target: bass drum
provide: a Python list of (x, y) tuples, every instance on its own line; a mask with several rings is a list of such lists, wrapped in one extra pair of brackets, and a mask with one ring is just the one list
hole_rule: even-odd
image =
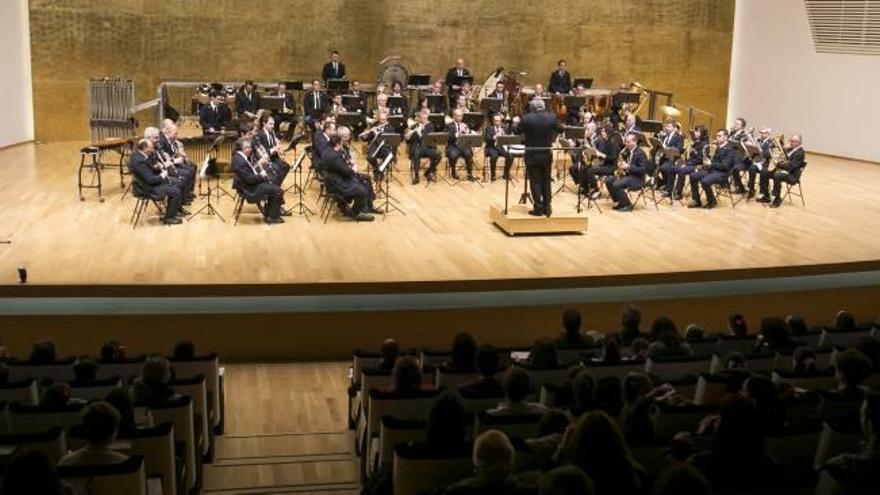
[(407, 87), (410, 73), (408, 69), (405, 65), (398, 63), (388, 63), (380, 66), (377, 81), (377, 85), (384, 85), (390, 87), (393, 82), (400, 82), (403, 88)]

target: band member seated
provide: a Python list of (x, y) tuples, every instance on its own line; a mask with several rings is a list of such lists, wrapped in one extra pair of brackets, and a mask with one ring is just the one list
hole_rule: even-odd
[(281, 186), (290, 169), (290, 165), (281, 157), (281, 145), (275, 133), (275, 121), (273, 117), (264, 117), (264, 124), (256, 137), (260, 145), (267, 153), (269, 157), (269, 161), (268, 165), (271, 169), (274, 184)]
[(555, 94), (569, 94), (572, 89), (572, 85), (570, 73), (567, 70), (567, 63), (564, 59), (558, 60), (557, 70), (551, 74), (548, 86), (549, 92)]
[(742, 142), (747, 140), (746, 121), (742, 117), (735, 119), (733, 128), (729, 135), (730, 146), (734, 148), (734, 159), (732, 179), (735, 193), (744, 194), (746, 191), (743, 185), (741, 173), (745, 172), (750, 168), (751, 160), (746, 154), (741, 144)]
[(448, 97), (451, 108), (457, 97), (461, 92), (463, 80), (471, 75), (466, 67), (463, 59), (459, 58), (456, 62), (455, 66), (447, 70), (445, 78), (445, 84), (448, 89)]
[(545, 90), (543, 85), (539, 83), (535, 85), (534, 92), (531, 96), (532, 99), (536, 98), (540, 98), (549, 97), (549, 95), (545, 93)]
[(156, 153), (163, 156), (166, 161), (170, 159), (176, 170), (176, 175), (181, 179), (181, 189), (184, 194), (183, 199), (183, 204), (191, 204), (194, 198), (194, 189), (196, 172), (197, 172), (195, 165), (188, 161), (182, 144), (178, 139), (178, 127), (171, 121), (166, 119), (163, 126), (161, 135), (153, 128), (148, 128), (150, 135), (145, 132), (145, 138), (152, 140), (156, 149)]
[(484, 128), (483, 137), (485, 145), (484, 150), (484, 155), (490, 159), (490, 180), (495, 182), (497, 162), (500, 156), (504, 158), (503, 179), (510, 180), (510, 170), (512, 162), (512, 155), (502, 146), (497, 144), (497, 137), (511, 134), (504, 122), (501, 114), (495, 114), (492, 118), (491, 125)]
[(614, 210), (626, 212), (632, 211), (633, 206), (626, 192), (630, 190), (638, 190), (643, 187), (648, 166), (648, 157), (638, 144), (638, 135), (630, 133), (626, 135), (624, 139), (623, 163), (619, 167), (623, 172), (623, 176), (619, 178), (609, 177), (605, 179), (606, 186), (610, 193), (612, 201), (615, 203)]
[(378, 118), (378, 113), (384, 112), (390, 115), (392, 110), (388, 106), (387, 101), (388, 95), (385, 93), (379, 92), (376, 97), (376, 107), (374, 111), (375, 118)]
[(360, 133), (358, 137), (363, 141), (367, 143), (367, 160), (373, 171), (374, 180), (378, 181), (382, 179), (383, 175), (379, 168), (389, 155), (394, 155), (396, 149), (389, 145), (385, 144), (381, 136), (384, 133), (393, 131), (388, 124), (388, 115), (387, 111), (382, 111), (378, 114), (378, 118), (374, 125)]
[(734, 152), (728, 141), (728, 130), (722, 128), (716, 132), (716, 150), (707, 169), (704, 165), (690, 175), (692, 202), (687, 207), (694, 208), (703, 206), (700, 200), (699, 190), (701, 185), (704, 190), (707, 202), (704, 208), (713, 208), (718, 205), (713, 188), (713, 184), (724, 184), (728, 182), (727, 178), (733, 164)]
[(335, 120), (327, 116), (320, 124), (320, 128), (314, 132), (312, 143), (312, 152), (313, 162), (318, 169), (321, 170), (321, 159), (326, 151), (330, 146), (329, 141), (330, 136), (336, 131), (336, 127)]
[(799, 182), (805, 163), (805, 155), (802, 145), (802, 137), (798, 134), (792, 134), (789, 139), (789, 147), (784, 149), (785, 155), (785, 160), (777, 164), (772, 176), (773, 180), (773, 201), (770, 206), (774, 208), (781, 206), (782, 201), (781, 192), (782, 183), (795, 184)]
[(148, 194), (154, 198), (167, 199), (163, 223), (170, 225), (183, 223), (178, 217), (181, 213), (181, 205), (183, 194), (178, 184), (171, 182), (168, 171), (164, 169), (158, 169), (153, 166), (155, 149), (152, 142), (148, 139), (141, 139), (137, 145), (137, 149), (130, 158), (129, 169), (135, 179), (142, 186), (147, 189)]
[(391, 86), (391, 92), (389, 96), (388, 104), (392, 115), (409, 115), (409, 104), (408, 99), (402, 92), (402, 84), (398, 81), (394, 81)]
[(642, 132), (637, 116), (629, 112), (628, 111), (625, 115), (623, 122), (624, 126), (624, 129), (622, 133), (625, 136), (632, 133), (638, 134), (642, 134)]
[(709, 143), (709, 136), (708, 129), (704, 126), (698, 126), (692, 130), (692, 145), (682, 165), (674, 166), (674, 177), (670, 177), (666, 184), (666, 194), (670, 195), (675, 200), (679, 200), (682, 198), (685, 180), (689, 177), (702, 165), (708, 149)]
[(771, 128), (762, 128), (759, 137), (756, 141), (759, 150), (759, 154), (753, 158), (752, 162), (748, 170), (748, 199), (754, 198), (755, 194), (755, 183), (756, 175), (760, 177), (759, 184), (761, 198), (769, 198), (769, 187), (770, 175), (769, 168), (772, 156), (771, 149)]
[(462, 121), (463, 117), (463, 112), (457, 109), (452, 113), (453, 121), (447, 125), (446, 131), (448, 135), (446, 150), (446, 154), (449, 164), (451, 172), (451, 177), (456, 180), (458, 179), (456, 169), (456, 165), (460, 157), (464, 159), (466, 165), (467, 181), (474, 181), (473, 170), (473, 150), (469, 147), (459, 145), (459, 136), (472, 133), (467, 125)]
[(552, 210), (551, 204), (552, 198), (551, 192), (550, 173), (553, 156), (550, 148), (558, 133), (564, 130), (554, 114), (546, 111), (544, 100), (533, 100), (529, 103), (531, 111), (523, 117), (515, 132), (524, 135), (524, 142), (526, 149), (524, 160), (529, 179), (532, 197), (533, 207), (529, 214), (535, 216), (551, 216)]
[(203, 134), (213, 134), (221, 131), (228, 123), (225, 105), (221, 100), (221, 93), (215, 91), (211, 91), (210, 96), (210, 100), (208, 104), (202, 106), (199, 112), (199, 119)]
[(436, 181), (436, 168), (442, 158), (435, 144), (427, 144), (424, 139), (426, 135), (435, 131), (433, 123), (429, 122), (429, 111), (422, 110), (417, 116), (415, 125), (405, 130), (404, 137), (408, 145), (409, 154), (411, 162), (412, 180), (412, 184), (419, 184), (419, 171), (420, 163), (422, 158), (430, 158), (429, 166), (425, 173), (426, 180), (431, 181)]
[(260, 106), (260, 96), (255, 90), (255, 86), (253, 81), (247, 79), (240, 91), (236, 94), (235, 101), (236, 112), (239, 119), (255, 119)]
[(506, 118), (508, 113), (507, 104), (507, 93), (505, 89), (504, 83), (499, 81), (496, 85), (493, 91), (486, 96), (489, 98), (495, 98), (501, 100), (501, 104), (498, 111), (493, 111), (491, 110), (487, 113), (490, 120), (495, 114), (499, 113)]
[(331, 105), (331, 101), (324, 91), (321, 90), (321, 84), (319, 80), (314, 80), (310, 89), (304, 96), (304, 122), (310, 131), (314, 131), (316, 127), (316, 122), (324, 115), (330, 113)]
[(458, 96), (452, 109), (453, 112), (459, 110), (465, 113), (470, 112), (472, 109), (471, 101), (468, 97), (462, 94)]
[(342, 101), (344, 102), (346, 111), (364, 114), (366, 113), (366, 95), (361, 89), (359, 81), (356, 80), (351, 83), (348, 93), (344, 96), (348, 96)]
[(467, 100), (471, 100), (473, 88), (470, 82), (466, 81), (461, 84), (462, 85), (458, 95), (459, 97), (463, 97)]
[[(582, 115), (586, 109), (582, 107), (573, 106), (569, 108), (566, 108), (567, 116), (567, 123), (570, 125), (583, 125), (584, 118)], [(578, 84), (573, 91), (573, 96), (585, 96), (586, 87), (582, 84)]]
[(679, 155), (684, 151), (684, 138), (682, 134), (678, 132), (675, 121), (667, 119), (664, 123), (664, 127), (657, 137), (661, 142), (662, 148), (658, 148), (654, 150), (654, 163), (659, 166), (660, 176), (660, 185), (664, 186), (664, 191), (671, 191), (675, 176), (675, 165), (676, 159), (669, 158), (662, 150), (666, 148), (672, 148), (678, 151)]
[(268, 224), (275, 224), (285, 222), (281, 217), (281, 205), (283, 194), (282, 188), (272, 182), (268, 169), (269, 157), (265, 156), (252, 162), (253, 147), (251, 141), (245, 138), (240, 138), (236, 141), (235, 150), (232, 159), (232, 168), (234, 176), (234, 182), (233, 187), (249, 202), (265, 202), (263, 209), (264, 220)]
[(332, 79), (344, 79), (346, 75), (345, 65), (340, 60), (340, 55), (338, 51), (335, 50), (331, 52), (329, 61), (325, 63), (322, 69), (322, 79), (325, 81)]
[(298, 117), (296, 113), (296, 103), (292, 94), (288, 92), (285, 82), (279, 82), (273, 93), (274, 96), (279, 97), (282, 103), (282, 108), (273, 116), (276, 120), (278, 128), (278, 133), (288, 140), (292, 139), (294, 131), (298, 122)]
[(346, 134), (350, 139), (350, 131), (345, 127), (340, 127), (339, 132), (333, 133), (330, 137), (330, 146), (324, 153), (322, 159), (327, 187), (340, 195), (347, 201), (355, 201), (349, 215), (357, 221), (371, 221), (374, 219), (369, 213), (382, 213), (373, 207), (372, 201), (374, 196), (369, 176), (357, 173), (356, 166), (346, 154), (345, 146)]
[[(446, 98), (432, 98), (433, 104), (429, 103), (428, 107), (431, 113), (446, 113), (446, 111), (448, 106)], [(424, 95), (442, 96), (444, 95), (443, 88), (444, 83), (442, 80), (438, 80), (433, 83), (431, 89)]]
[[(574, 182), (586, 192), (588, 193), (597, 189), (595, 174), (591, 174), (589, 170), (591, 167), (592, 163), (585, 163), (582, 149), (589, 147), (604, 154), (605, 150), (598, 147), (607, 148), (606, 143), (602, 140), (598, 130), (597, 124), (593, 122), (588, 122), (585, 127), (584, 138), (580, 140), (569, 140), (568, 145), (578, 149), (572, 150), (572, 158), (573, 164), (569, 169), (569, 173)], [(602, 161), (602, 158), (594, 158), (594, 160)], [(610, 173), (613, 174), (613, 168)]]
[[(188, 171), (186, 167), (180, 167), (174, 163), (173, 156), (159, 150), (160, 140), (161, 133), (158, 128), (152, 126), (145, 128), (143, 139), (148, 139), (153, 144), (153, 153), (151, 154), (152, 166), (158, 171), (166, 171), (168, 176), (167, 181), (181, 191), (182, 195), (181, 203), (187, 205), (191, 204), (193, 198), (190, 192), (190, 182), (188, 179)], [(181, 213), (185, 215), (190, 214), (181, 207)]]

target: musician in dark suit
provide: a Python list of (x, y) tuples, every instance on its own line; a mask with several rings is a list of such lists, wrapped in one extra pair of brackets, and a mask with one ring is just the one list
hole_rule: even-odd
[(282, 108), (274, 115), (278, 128), (278, 133), (282, 135), (286, 139), (290, 140), (292, 138), (298, 119), (296, 112), (296, 103), (292, 94), (288, 92), (285, 82), (279, 82), (272, 96), (279, 97), (282, 103)]
[(407, 97), (402, 92), (403, 88), (400, 81), (393, 81), (391, 87), (391, 92), (389, 96), (388, 104), (391, 115), (401, 115), (405, 116), (409, 114), (409, 102)]
[(342, 126), (339, 132), (330, 135), (330, 147), (325, 150), (322, 159), (322, 163), (328, 187), (339, 194), (347, 201), (353, 200), (354, 204), (351, 210), (351, 217), (359, 221), (373, 221), (373, 216), (369, 213), (381, 213), (372, 206), (373, 193), (368, 177), (357, 173), (352, 162), (346, 156), (344, 149), (344, 139), (343, 135), (348, 129)]
[(152, 142), (148, 139), (143, 139), (138, 142), (136, 151), (132, 154), (129, 164), (129, 169), (135, 180), (153, 197), (160, 199), (167, 199), (163, 223), (170, 225), (183, 223), (178, 217), (180, 210), (183, 194), (179, 187), (169, 182), (169, 176), (166, 170), (157, 170), (153, 165), (155, 149)]
[(225, 118), (225, 114), (224, 105), (221, 100), (220, 93), (213, 91), (210, 94), (210, 100), (208, 104), (202, 106), (199, 112), (200, 125), (204, 134), (212, 134), (220, 131), (228, 122)]
[(747, 171), (751, 165), (750, 157), (747, 156), (745, 150), (742, 145), (743, 142), (748, 140), (746, 128), (746, 121), (742, 117), (735, 119), (733, 129), (730, 131), (728, 140), (734, 152), (734, 159), (732, 179), (733, 181), (733, 192), (743, 195), (746, 191), (742, 181), (741, 174)]
[(161, 154), (168, 160), (172, 161), (176, 170), (177, 174), (181, 181), (181, 189), (184, 194), (183, 200), (183, 204), (191, 204), (194, 198), (194, 189), (196, 172), (196, 166), (187, 160), (181, 144), (178, 139), (178, 128), (173, 122), (167, 121), (163, 127), (162, 132), (158, 137), (157, 153)]
[(664, 153), (664, 149), (672, 149), (677, 150), (679, 157), (684, 149), (684, 136), (676, 130), (676, 123), (672, 120), (668, 120), (664, 122), (664, 129), (657, 136), (662, 145), (655, 150), (654, 161), (659, 164), (660, 176), (660, 182), (664, 187), (663, 191), (671, 194), (675, 177), (675, 158), (670, 158)]
[(271, 168), (273, 181), (276, 185), (281, 186), (290, 169), (290, 165), (281, 157), (281, 146), (275, 132), (275, 122), (273, 117), (266, 118), (262, 128), (258, 133), (256, 137), (259, 143), (268, 154), (270, 159), (268, 166)]
[[(593, 160), (593, 165), (587, 163), (580, 175), (583, 179), (580, 184), (586, 188), (586, 192), (592, 199), (596, 199), (600, 196), (599, 177), (604, 178), (614, 175), (617, 165), (617, 159), (620, 153), (621, 145), (619, 136), (610, 124), (603, 124), (595, 133), (592, 138), (592, 144), (596, 151), (604, 156), (597, 155)], [(591, 132), (589, 127), (598, 125), (592, 122), (587, 124), (587, 133)]]
[(346, 111), (359, 113), (363, 115), (366, 113), (366, 94), (361, 90), (359, 81), (356, 80), (351, 83), (348, 93), (344, 95), (343, 103)]
[(674, 200), (678, 200), (682, 198), (685, 180), (686, 178), (691, 176), (702, 164), (709, 145), (708, 141), (709, 139), (708, 129), (704, 126), (698, 126), (692, 130), (692, 145), (688, 155), (684, 157), (685, 163), (674, 167), (674, 176), (666, 184), (666, 191)]
[(773, 201), (770, 207), (777, 208), (782, 204), (781, 191), (782, 183), (795, 184), (799, 182), (805, 165), (805, 153), (802, 146), (802, 140), (800, 134), (792, 134), (789, 139), (789, 147), (784, 150), (786, 158), (786, 160), (778, 163), (772, 177), (773, 179)]
[(383, 138), (380, 136), (384, 133), (393, 133), (393, 129), (388, 124), (388, 112), (385, 110), (378, 112), (376, 124), (360, 133), (358, 138), (367, 143), (367, 160), (373, 171), (373, 175), (374, 181), (380, 181), (384, 177), (379, 168), (390, 155), (394, 155), (397, 150), (393, 147), (384, 143)]
[(285, 222), (281, 217), (281, 205), (283, 194), (282, 189), (271, 181), (269, 172), (266, 168), (269, 162), (269, 157), (263, 157), (254, 163), (250, 160), (253, 150), (251, 141), (241, 137), (235, 144), (236, 151), (232, 158), (232, 168), (234, 176), (234, 182), (233, 187), (246, 199), (250, 201), (267, 201), (263, 209), (264, 219), (267, 224), (275, 224)]
[(619, 211), (626, 212), (632, 211), (633, 206), (626, 192), (628, 190), (638, 190), (643, 187), (648, 168), (649, 159), (644, 151), (638, 145), (638, 136), (634, 134), (627, 134), (624, 139), (623, 163), (620, 167), (623, 171), (623, 176), (619, 178), (609, 177), (605, 179), (606, 186), (610, 193), (612, 200), (615, 204), (614, 209)]
[(772, 141), (770, 128), (764, 128), (760, 130), (760, 135), (756, 142), (759, 152), (753, 159), (748, 171), (748, 199), (755, 197), (755, 183), (756, 175), (760, 177), (759, 183), (760, 193), (762, 198), (766, 198), (769, 203), (769, 187), (770, 175), (769, 168), (772, 156), (771, 149), (771, 145)]
[(501, 103), (498, 111), (490, 110), (487, 112), (487, 116), (490, 121), (495, 114), (502, 114), (504, 117), (507, 113), (507, 93), (505, 89), (504, 83), (500, 81), (496, 83), (495, 89), (491, 93), (487, 94), (487, 98), (499, 99)]
[(428, 111), (422, 110), (417, 115), (417, 122), (413, 127), (405, 131), (404, 136), (407, 143), (411, 162), (411, 168), (413, 177), (412, 184), (419, 184), (419, 178), (418, 174), (421, 160), (423, 158), (430, 158), (429, 166), (425, 173), (426, 180), (431, 181), (435, 181), (436, 175), (436, 169), (441, 159), (441, 156), (436, 145), (425, 143), (425, 136), (430, 133), (434, 132), (434, 126), (428, 119), (429, 115)]
[(496, 137), (510, 134), (508, 127), (504, 124), (502, 115), (496, 113), (492, 118), (491, 125), (485, 127), (483, 132), (484, 148), (484, 156), (489, 157), (490, 163), (490, 181), (496, 181), (496, 170), (497, 162), (500, 157), (504, 157), (503, 179), (510, 180), (510, 170), (512, 162), (512, 155), (502, 146), (497, 145)]
[(330, 56), (330, 61), (323, 65), (322, 74), (322, 80), (326, 81), (332, 79), (344, 79), (346, 75), (345, 65), (340, 60), (339, 52), (334, 50)]
[(558, 61), (558, 69), (551, 74), (548, 87), (550, 93), (561, 94), (566, 94), (570, 93), (572, 89), (572, 85), (570, 73), (567, 70), (567, 62), (563, 59)]
[[(549, 217), (552, 211), (551, 204), (552, 197), (551, 193), (550, 172), (552, 161), (552, 152), (550, 148), (557, 134), (563, 130), (562, 126), (557, 120), (555, 115), (546, 111), (543, 100), (533, 100), (529, 103), (531, 112), (523, 117), (515, 132), (524, 135), (524, 142), (526, 149), (524, 157), (530, 184), (533, 204), (534, 208), (529, 213), (534, 216), (545, 215)], [(529, 148), (549, 148), (545, 150), (529, 150)]]
[(641, 135), (642, 133), (638, 117), (631, 113), (627, 112), (624, 118), (623, 125), (624, 128), (621, 134), (624, 136), (633, 133)]
[(260, 95), (255, 90), (255, 86), (252, 80), (248, 80), (237, 94), (235, 100), (236, 112), (239, 119), (254, 119), (260, 107)]
[(578, 185), (585, 188), (589, 188), (589, 183), (587, 171), (590, 167), (591, 163), (584, 163), (583, 147), (594, 148), (600, 138), (598, 133), (596, 123), (590, 122), (585, 127), (584, 135), (583, 139), (568, 140), (566, 144), (576, 149), (571, 150), (572, 164), (569, 168), (569, 173), (573, 181)]
[(326, 150), (330, 147), (329, 140), (330, 136), (336, 131), (336, 123), (331, 119), (328, 118), (320, 122), (320, 128), (315, 131), (312, 140), (312, 152), (313, 162), (320, 170), (321, 162), (321, 158)]
[(458, 180), (456, 166), (459, 158), (463, 158), (465, 162), (467, 175), (466, 180), (470, 181), (474, 181), (473, 170), (473, 151), (470, 147), (459, 145), (459, 136), (472, 133), (463, 120), (463, 113), (460, 109), (453, 112), (453, 121), (447, 125), (446, 130), (448, 136), (446, 150), (446, 154), (449, 164), (451, 172), (451, 176), (454, 180)]
[(312, 131), (316, 129), (316, 122), (324, 115), (329, 113), (331, 106), (331, 101), (324, 91), (321, 91), (321, 83), (317, 80), (313, 80), (310, 91), (305, 94), (303, 106), (304, 110), (304, 123)]
[[(431, 113), (446, 113), (448, 107), (446, 98), (433, 98), (434, 104), (429, 103), (428, 107)], [(436, 96), (443, 96), (443, 86), (444, 82), (441, 80), (437, 80), (432, 85), (431, 89), (423, 95), (426, 96), (431, 95)]]
[(691, 208), (702, 207), (699, 194), (700, 184), (704, 188), (707, 202), (705, 208), (713, 208), (718, 205), (712, 185), (727, 183), (729, 173), (733, 165), (734, 157), (734, 151), (728, 142), (728, 130), (720, 129), (716, 134), (716, 150), (707, 171), (704, 167), (690, 174), (690, 182), (693, 201), (687, 206)]
[(470, 76), (469, 70), (465, 67), (464, 59), (458, 58), (455, 66), (447, 70), (445, 78), (445, 82), (448, 92), (449, 106), (452, 107), (458, 95), (461, 91), (464, 79)]

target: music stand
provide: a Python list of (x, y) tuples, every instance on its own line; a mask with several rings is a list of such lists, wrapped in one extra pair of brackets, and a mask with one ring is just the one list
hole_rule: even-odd
[(392, 111), (405, 108), (405, 98), (402, 96), (389, 96), (387, 99), (387, 105), (391, 113), (395, 113)]
[(442, 113), (431, 113), (428, 118), (429, 122), (433, 124), (435, 128), (445, 128), (445, 121), (446, 115)]
[(216, 160), (207, 156), (198, 171), (200, 180), (207, 179), (208, 183), (208, 187), (206, 195), (207, 199), (207, 203), (198, 210), (190, 215), (187, 219), (187, 221), (202, 213), (209, 216), (216, 216), (225, 222), (225, 219), (213, 205), (211, 201), (212, 195), (211, 177), (215, 178), (217, 182), (216, 188), (220, 188), (219, 183), (220, 179), (216, 164)]
[[(445, 132), (433, 132), (423, 135), (422, 142), (425, 146), (437, 148), (441, 145), (446, 145), (448, 140), (448, 134)], [(453, 185), (445, 176), (441, 175), (442, 180), (448, 185)], [(431, 182), (430, 180), (426, 182), (426, 187), (430, 186)]]
[(354, 129), (358, 127), (362, 120), (362, 114), (355, 112), (339, 112), (337, 115), (337, 127), (345, 126), (350, 129)]
[(564, 126), (564, 138), (567, 139), (574, 140), (583, 139), (585, 134), (585, 127), (579, 126)]
[[(503, 135), (496, 138), (496, 146), (506, 150), (509, 154), (511, 151), (511, 146), (523, 144), (525, 138), (521, 135)], [(509, 185), (512, 175), (507, 173), (507, 178), (505, 181), (505, 196), (504, 213), (507, 214), (508, 210)], [(515, 158), (511, 157), (512, 161)]]
[(613, 94), (612, 99), (612, 108), (622, 108), (624, 104), (629, 103), (634, 103), (639, 104), (642, 95), (638, 92), (626, 92), (622, 91)]
[(285, 81), (285, 85), (288, 90), (293, 91), (303, 91), (304, 89), (303, 85), (303, 81), (299, 80), (300, 81)]
[(403, 131), (404, 125), (404, 117), (401, 115), (388, 115), (388, 122), (390, 127), (395, 130), (399, 133)]
[(656, 120), (642, 120), (640, 123), (640, 127), (642, 132), (646, 132), (656, 134), (660, 132), (663, 128), (663, 122)]
[(384, 146), (389, 146), (392, 150), (379, 167), (378, 171), (383, 174), (385, 184), (384, 191), (383, 201), (376, 205), (377, 209), (384, 210), (386, 217), (392, 209), (406, 215), (406, 213), (398, 206), (399, 200), (392, 195), (390, 191), (391, 182), (396, 161), (396, 150), (402, 139), (400, 134), (384, 133), (374, 138), (382, 140), (378, 146), (377, 151)]
[(348, 91), (349, 87), (349, 81), (345, 79), (328, 79), (326, 82), (327, 90), (333, 92), (343, 92)]
[(485, 97), (480, 102), (480, 109), (484, 111), (485, 113), (490, 115), (495, 113), (499, 113), (503, 99), (499, 97)]
[(268, 110), (272, 112), (273, 115), (279, 113), (283, 107), (283, 97), (272, 95), (261, 96), (260, 103), (260, 108), (264, 110)]
[(429, 109), (436, 109), (440, 108), (440, 109), (444, 108), (444, 102), (445, 96), (443, 95), (427, 94), (429, 95), (425, 95)]
[(465, 112), (463, 116), (463, 122), (468, 125), (471, 130), (479, 130), (482, 126), (485, 119), (485, 115), (480, 112)]
[[(456, 142), (456, 146), (461, 149), (466, 148), (472, 149), (481, 147), (482, 143), (482, 135), (475, 133), (471, 133), (467, 134), (463, 134), (459, 135)], [(480, 181), (475, 181), (482, 189), (483, 185)], [(459, 179), (456, 183), (461, 182)]]
[(563, 99), (564, 105), (569, 109), (575, 108), (579, 109), (586, 104), (586, 96), (566, 95)]
[(302, 164), (308, 153), (304, 153), (299, 156), (291, 170), (294, 174), (295, 184), (297, 191), (298, 202), (285, 211), (293, 213), (295, 210), (298, 215), (303, 216), (309, 221), (309, 215), (313, 215), (315, 214), (304, 202), (304, 195), (305, 189), (303, 186), (303, 168)]
[(348, 95), (342, 95), (342, 104), (345, 109), (350, 112), (361, 113), (364, 111), (365, 106), (363, 100), (360, 96)]
[(408, 88), (416, 88), (421, 87), (430, 86), (430, 75), (426, 74), (413, 74), (409, 76), (407, 84)]
[(575, 77), (573, 83), (573, 87), (576, 87), (582, 84), (585, 89), (591, 89), (593, 82), (593, 78), (581, 77)]

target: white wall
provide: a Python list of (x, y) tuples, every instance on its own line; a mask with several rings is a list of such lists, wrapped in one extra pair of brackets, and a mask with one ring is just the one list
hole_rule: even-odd
[(27, 0), (0, 0), (0, 147), (6, 146), (34, 139), (29, 25)]
[(821, 54), (815, 52), (803, 0), (736, 0), (728, 112), (728, 128), (737, 115), (746, 118), (749, 126), (770, 126), (775, 134), (802, 133), (807, 151), (880, 162), (880, 56)]

